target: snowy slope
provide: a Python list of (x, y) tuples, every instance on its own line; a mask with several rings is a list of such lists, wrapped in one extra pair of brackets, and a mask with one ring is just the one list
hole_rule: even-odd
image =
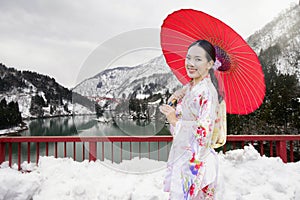
[(261, 49), (264, 50), (276, 43), (279, 43), (284, 46), (289, 46), (290, 44), (285, 42), (291, 40), (295, 42), (299, 42), (300, 36), (300, 31), (299, 27), (300, 19), (300, 5), (294, 4), (289, 8), (284, 10), (273, 20), (267, 24), (260, 30), (257, 31), (246, 40), (258, 54)]
[(274, 63), (280, 71), (282, 73), (289, 73), (291, 74), (296, 73), (300, 73), (299, 69), (300, 67), (300, 5), (296, 4), (292, 4), (291, 7), (283, 11), (273, 20), (248, 38), (247, 41), (257, 54), (259, 55), (261, 51), (264, 51), (273, 46), (278, 45), (280, 53), (276, 57)]
[[(20, 71), (13, 68), (6, 67), (4, 64), (0, 63), (0, 101), (5, 98), (7, 103), (13, 101), (18, 103), (22, 118), (26, 118), (37, 117), (37, 113), (44, 117), (53, 116), (70, 115), (74, 113), (77, 114), (92, 113), (92, 111), (84, 106), (76, 104), (72, 105), (72, 92), (66, 88), (58, 84), (55, 79), (48, 76), (29, 71)], [(35, 112), (30, 112), (30, 107), (34, 107)], [(36, 111), (36, 107), (42, 107), (40, 111)], [(31, 101), (35, 98), (34, 102)], [(41, 103), (42, 100), (45, 103)]]
[[(163, 181), (166, 167), (166, 163), (162, 161), (155, 161), (144, 158), (140, 160), (137, 157), (130, 161), (124, 161), (119, 164), (111, 164), (110, 160), (91, 162), (77, 162), (68, 158), (60, 159), (56, 159), (52, 157), (40, 157), (39, 167), (34, 167), (33, 165), (23, 164), (23, 169), (31, 169), (32, 173), (22, 173), (16, 170), (18, 166), (14, 165), (13, 169), (9, 168), (7, 162), (3, 163), (0, 168), (0, 199), (9, 199), (16, 200), (31, 199), (35, 200), (54, 199), (62, 199), (69, 200), (83, 199), (92, 200), (96, 199), (103, 200), (113, 199), (120, 200), (128, 199), (135, 200), (164, 200), (168, 198), (168, 194), (163, 191)], [(300, 166), (300, 162), (284, 164), (280, 158), (273, 158), (261, 157), (257, 151), (251, 146), (246, 146), (243, 149), (228, 151), (225, 155), (221, 153), (218, 155), (220, 162), (220, 166), (219, 183), (217, 192), (218, 196), (217, 200), (300, 200), (300, 175), (299, 170)], [(132, 174), (120, 171), (121, 169), (125, 170), (127, 169), (134, 170), (141, 173)]]
[[(28, 92), (28, 88), (23, 88), (18, 90), (18, 92), (14, 91), (0, 95), (0, 99), (5, 98), (7, 102), (12, 102), (10, 101), (18, 102), (19, 107), (19, 111), (21, 112), (22, 119), (23, 118), (37, 117), (30, 113), (30, 107), (32, 99), (32, 96), (38, 95), (42, 97), (46, 103), (47, 101), (45, 97), (45, 93), (41, 91), (37, 92), (35, 90), (37, 89), (33, 86), (34, 90), (33, 91), (29, 91)], [(50, 108), (51, 104), (50, 103), (47, 107), (43, 107), (44, 115), (45, 116), (67, 115), (73, 114), (68, 112), (67, 112), (63, 109), (63, 105), (58, 105), (54, 113), (50, 114)], [(69, 110), (71, 111), (73, 110), (73, 106), (71, 102), (63, 99), (64, 104), (70, 105), (68, 106)], [(76, 110), (77, 113), (82, 113), (80, 109), (80, 111)], [(81, 109), (85, 111), (85, 108)]]
[(102, 97), (129, 98), (135, 90), (139, 92), (137, 93), (144, 94), (148, 94), (145, 90), (146, 86), (152, 84), (156, 86), (150, 91), (154, 94), (161, 92), (163, 95), (168, 88), (171, 92), (174, 88), (178, 88), (181, 84), (175, 77), (170, 70), (165, 61), (162, 55), (161, 56), (154, 58), (148, 62), (131, 68), (127, 67), (119, 67), (105, 70), (101, 72), (93, 77), (82, 82), (75, 87), (73, 91), (74, 91), (84, 96), (98, 96)]

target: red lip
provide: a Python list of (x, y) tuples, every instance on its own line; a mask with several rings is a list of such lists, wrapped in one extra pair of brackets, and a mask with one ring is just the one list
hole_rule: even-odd
[(188, 70), (189, 73), (194, 73), (198, 70)]

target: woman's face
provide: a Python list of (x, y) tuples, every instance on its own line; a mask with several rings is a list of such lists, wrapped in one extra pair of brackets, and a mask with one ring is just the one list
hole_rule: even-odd
[(212, 59), (209, 63), (206, 57), (206, 51), (201, 47), (196, 45), (189, 48), (189, 49), (186, 56), (185, 63), (186, 70), (189, 77), (196, 80), (200, 80), (207, 75), (209, 70), (212, 66), (213, 62)]

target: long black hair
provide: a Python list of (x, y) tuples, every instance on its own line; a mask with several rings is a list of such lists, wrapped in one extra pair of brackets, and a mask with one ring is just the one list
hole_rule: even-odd
[[(206, 57), (208, 61), (208, 62), (212, 60), (215, 62), (216, 60), (216, 52), (214, 47), (211, 43), (206, 40), (198, 40), (194, 42), (187, 48), (189, 49), (193, 46), (198, 46), (202, 47), (205, 51), (206, 53)], [(223, 96), (220, 93), (219, 88), (218, 81), (214, 73), (214, 69), (212, 68), (209, 69), (209, 75), (210, 73), (211, 80), (216, 89), (218, 93), (218, 97), (219, 103), (223, 100)]]

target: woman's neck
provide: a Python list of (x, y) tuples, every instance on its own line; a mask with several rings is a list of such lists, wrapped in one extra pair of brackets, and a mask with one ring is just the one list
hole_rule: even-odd
[(198, 78), (195, 78), (191, 81), (192, 85), (193, 86), (197, 84), (203, 80), (204, 78), (209, 77), (209, 74), (204, 75), (206, 76), (202, 76)]

